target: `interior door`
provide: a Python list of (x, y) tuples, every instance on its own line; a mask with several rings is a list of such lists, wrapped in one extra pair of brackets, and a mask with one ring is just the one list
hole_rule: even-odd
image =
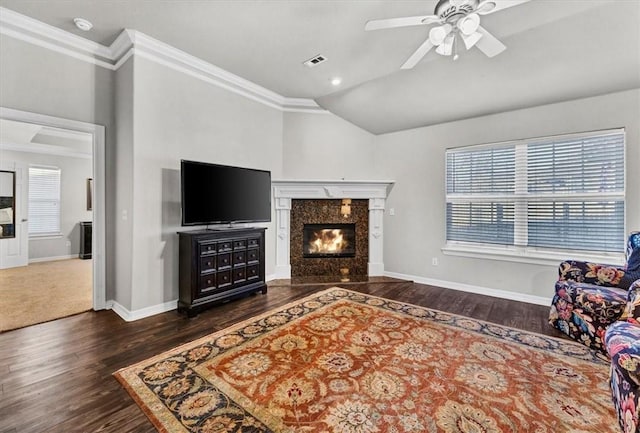
[(4, 237), (0, 238), (0, 269), (3, 269), (28, 265), (28, 177), (26, 164), (2, 160), (0, 163), (0, 170), (15, 172), (15, 207), (14, 211), (15, 219), (15, 237)]

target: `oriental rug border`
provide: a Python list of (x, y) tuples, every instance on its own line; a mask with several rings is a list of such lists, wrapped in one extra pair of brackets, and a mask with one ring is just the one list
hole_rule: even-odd
[[(505, 429), (537, 428), (541, 432), (587, 432), (589, 423), (611, 423), (613, 433), (616, 422), (606, 384), (609, 363), (600, 353), (572, 341), (546, 336), (406, 303), (334, 287), (295, 301), (117, 371), (113, 374), (160, 432), (305, 432), (326, 431), (368, 433), (387, 431), (390, 425), (398, 432), (462, 432), (461, 425), (487, 432), (499, 432)], [(425, 398), (425, 389), (419, 399), (412, 387), (421, 365), (431, 362), (447, 374), (480, 375), (480, 385), (491, 391), (504, 386), (502, 374), (482, 370), (482, 362), (490, 364), (495, 356), (499, 362), (525, 362), (511, 355), (523, 352), (539, 362), (549, 361), (552, 392), (547, 395), (546, 407), (562, 406), (558, 420), (544, 425), (526, 420), (499, 420), (510, 416), (503, 411), (491, 416), (456, 398), (419, 417), (415, 403)], [(454, 373), (446, 369), (447, 353), (456, 350), (439, 340), (433, 342), (433, 351), (443, 350), (443, 360), (429, 360), (412, 341), (402, 343), (400, 331), (387, 330), (378, 334), (400, 339), (390, 343), (367, 331), (367, 326), (380, 330), (395, 321), (405, 322), (405, 335), (416, 335), (425, 345), (435, 331), (427, 329), (418, 333), (414, 329), (435, 325), (474, 339), (487, 339), (492, 344), (476, 343), (487, 347), (484, 361), (474, 360), (474, 370), (462, 367)], [(325, 342), (342, 338), (343, 351), (332, 349), (332, 358), (320, 354), (314, 359), (310, 342), (327, 334), (334, 316), (356, 314), (360, 311), (381, 313), (365, 317), (372, 322), (343, 332), (341, 337), (326, 337)], [(386, 373), (372, 369), (378, 350), (388, 346), (402, 358), (398, 366), (384, 365)], [(339, 394), (349, 382), (340, 378), (342, 372), (350, 382), (361, 381), (354, 400), (340, 401), (325, 397), (333, 391)], [(303, 374), (292, 370), (289, 376), (274, 372), (291, 361), (291, 355), (296, 353), (295, 366), (308, 361), (314, 366)], [(305, 340), (286, 331), (306, 320), (305, 326), (313, 328)], [(539, 402), (516, 401), (518, 417)], [(267, 355), (258, 354), (275, 346), (279, 349), (278, 361), (272, 363)], [(312, 380), (324, 372), (333, 378), (325, 384)], [(318, 423), (308, 416), (321, 413), (325, 422), (319, 430)], [(248, 380), (265, 373), (270, 378), (261, 384)], [(591, 402), (589, 407), (581, 408), (581, 397)], [(509, 349), (503, 355), (498, 348), (492, 352), (491, 345)], [(361, 367), (355, 360), (362, 355), (367, 360)], [(345, 341), (353, 342), (355, 337), (362, 340), (346, 348)], [(369, 395), (370, 402), (360, 398), (357, 393)], [(575, 395), (568, 395), (572, 389), (571, 381), (575, 381)], [(598, 383), (589, 383), (592, 372)], [(274, 373), (267, 370), (266, 364), (273, 366)], [(263, 400), (251, 398), (262, 393)], [(321, 398), (334, 402), (325, 405)], [(407, 397), (411, 390), (414, 401)], [(502, 404), (507, 400), (493, 399)], [(399, 380), (403, 373), (409, 375)]]

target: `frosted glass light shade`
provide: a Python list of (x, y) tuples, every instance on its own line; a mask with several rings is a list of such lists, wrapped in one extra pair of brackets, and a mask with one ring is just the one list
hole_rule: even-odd
[(442, 44), (447, 36), (451, 31), (453, 27), (449, 24), (444, 24), (444, 25), (432, 28), (429, 33), (429, 40), (434, 46), (438, 46)]

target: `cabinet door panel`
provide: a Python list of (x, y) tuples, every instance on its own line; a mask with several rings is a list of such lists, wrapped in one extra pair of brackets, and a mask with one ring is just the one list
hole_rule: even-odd
[(246, 269), (243, 265), (243, 267), (234, 268), (233, 271), (233, 283), (235, 284), (240, 283), (246, 281)]
[(232, 241), (222, 241), (218, 243), (218, 252), (224, 252), (231, 251), (232, 249)]
[(234, 266), (237, 265), (241, 265), (246, 263), (246, 258), (247, 254), (246, 251), (234, 251), (233, 256), (233, 262)]
[(259, 250), (257, 249), (249, 249), (247, 252), (247, 263), (255, 263), (259, 261)]
[(206, 256), (200, 258), (200, 273), (202, 274), (215, 270), (216, 266), (216, 256)]
[(260, 275), (259, 269), (259, 265), (250, 265), (252, 266), (247, 266), (247, 270), (246, 272), (248, 281), (259, 279)]
[(206, 295), (210, 294), (207, 292), (216, 291), (216, 276), (215, 272), (210, 274), (206, 275), (200, 277), (198, 289), (198, 296)]
[(234, 240), (233, 242), (233, 246), (234, 250), (241, 249), (245, 249), (247, 246), (247, 241), (246, 239), (243, 239), (239, 240)]
[(222, 254), (218, 255), (217, 262), (217, 267), (220, 271), (220, 269), (224, 269), (230, 267), (232, 263), (231, 260), (231, 254), (229, 253), (224, 253), (226, 254)]
[(226, 287), (231, 286), (232, 282), (231, 274), (231, 270), (227, 270), (227, 271), (218, 272), (217, 277), (217, 282), (218, 288), (222, 288)]
[(208, 242), (210, 243), (199, 243), (199, 252), (200, 256), (203, 256), (211, 254), (215, 254), (216, 250), (216, 243), (212, 243)]

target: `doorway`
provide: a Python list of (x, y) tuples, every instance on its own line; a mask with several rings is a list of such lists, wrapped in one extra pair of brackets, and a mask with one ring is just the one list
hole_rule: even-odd
[[(55, 154), (58, 161), (66, 154), (71, 158), (79, 159), (86, 158), (85, 163), (90, 165), (89, 170), (75, 175), (81, 190), (75, 207), (84, 206), (84, 213), (76, 214), (75, 218), (83, 221), (77, 221), (77, 227), (69, 233), (69, 228), (65, 229), (68, 233), (62, 233), (61, 239), (68, 251), (77, 257), (76, 250), (80, 243), (80, 222), (87, 223), (89, 219), (92, 225), (91, 234), (91, 259), (86, 262), (90, 267), (92, 287), (91, 306), (94, 310), (106, 309), (105, 262), (105, 131), (103, 126), (66, 119), (0, 107), (0, 122), (14, 122), (43, 131), (49, 135), (49, 141), (43, 144), (44, 140), (42, 136), (32, 151), (39, 147)], [(7, 155), (13, 155), (6, 149), (12, 145), (4, 139), (0, 151), (4, 153), (3, 158)], [(63, 149), (55, 145), (66, 139), (74, 144)], [(90, 155), (86, 156), (87, 152), (80, 149), (83, 139), (89, 147)], [(47, 167), (47, 164), (26, 164), (27, 167), (42, 165)], [(50, 257), (55, 257), (59, 253), (49, 252)], [(39, 256), (46, 256), (47, 252), (39, 252)], [(36, 257), (29, 262), (39, 262)], [(19, 222), (27, 217), (19, 217)], [(60, 164), (51, 164), (51, 168)], [(86, 243), (86, 239), (81, 240)]]

